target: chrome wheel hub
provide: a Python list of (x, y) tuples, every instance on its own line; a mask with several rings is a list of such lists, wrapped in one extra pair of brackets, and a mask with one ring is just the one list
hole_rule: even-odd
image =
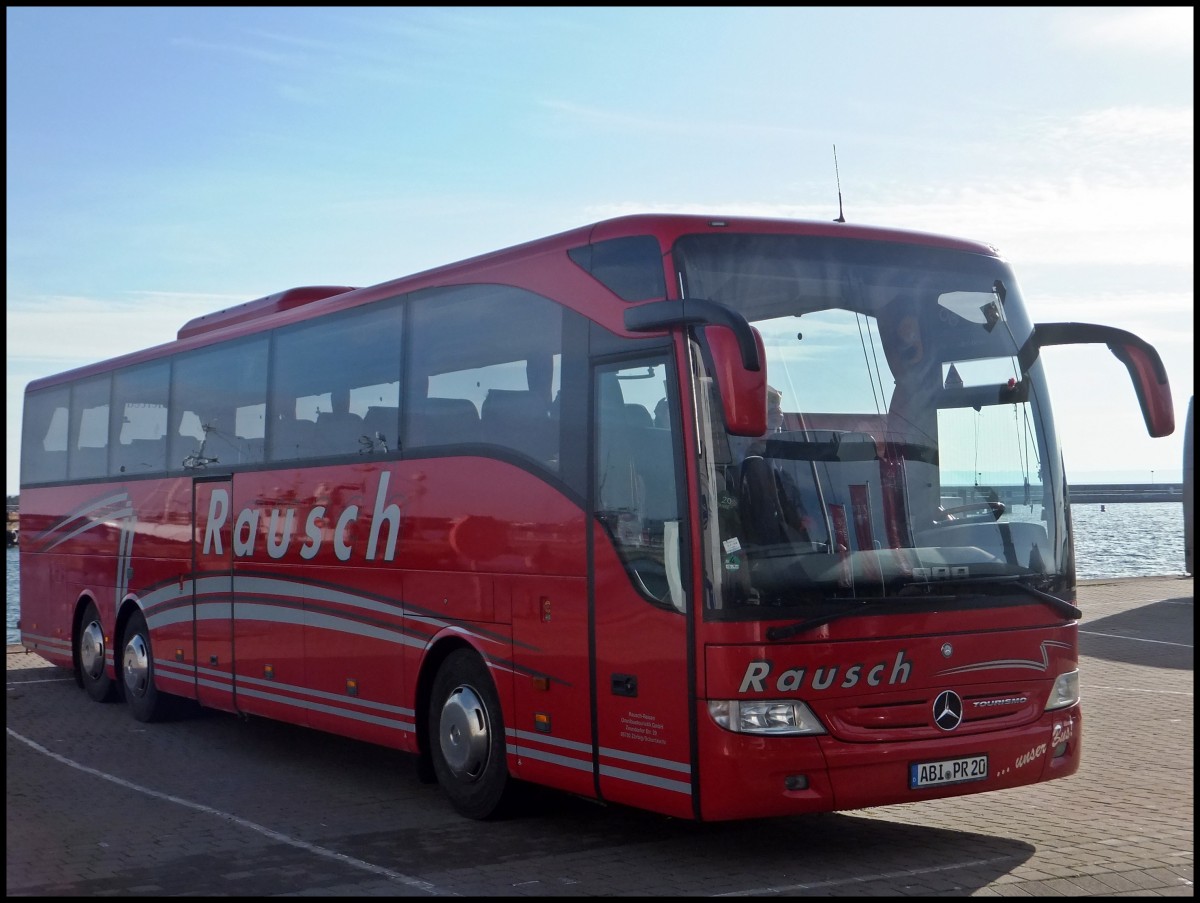
[(86, 675), (93, 680), (99, 679), (103, 675), (105, 664), (105, 642), (102, 629), (97, 621), (92, 621), (84, 627), (81, 637), (79, 654), (81, 667)]
[(144, 696), (148, 685), (150, 669), (150, 662), (149, 651), (145, 638), (139, 634), (134, 634), (128, 641), (124, 649), (122, 669), (126, 688), (132, 693), (138, 696)]
[(488, 762), (490, 747), (490, 734), (486, 710), (476, 693), (470, 687), (460, 686), (449, 695), (442, 709), (440, 721), (439, 742), (444, 760), (455, 777), (470, 781), (477, 780), (483, 773)]

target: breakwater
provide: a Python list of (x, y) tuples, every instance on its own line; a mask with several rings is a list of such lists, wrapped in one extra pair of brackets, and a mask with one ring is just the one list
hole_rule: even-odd
[[(1072, 504), (1160, 503), (1169, 502), (1182, 503), (1183, 483), (1112, 483), (1108, 484), (1069, 484), (1069, 499)], [(1032, 499), (1023, 485), (998, 486), (942, 486), (942, 494), (945, 505), (947, 499), (957, 499), (964, 503), (993, 498), (1008, 505), (1031, 504)]]
[(1182, 502), (1182, 483), (1157, 483), (1153, 484), (1103, 484), (1073, 485), (1069, 486), (1070, 501), (1074, 504), (1099, 503), (1152, 502)]

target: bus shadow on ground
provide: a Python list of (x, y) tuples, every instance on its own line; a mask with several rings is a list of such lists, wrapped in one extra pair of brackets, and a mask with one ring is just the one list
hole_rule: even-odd
[[(110, 878), (91, 877), (68, 886), (53, 867), (23, 880), (21, 893), (126, 894), (131, 887), (154, 887), (156, 895), (259, 894), (344, 894), (360, 887), (378, 887), (380, 868), (429, 884), (438, 892), (485, 896), (616, 895), (966, 895), (989, 886), (1029, 862), (1037, 850), (1031, 843), (978, 830), (915, 824), (911, 810), (895, 807), (895, 820), (888, 820), (888, 808), (737, 822), (696, 823), (587, 800), (550, 789), (519, 785), (518, 804), (508, 818), (482, 823), (458, 816), (436, 786), (420, 782), (411, 754), (294, 725), (193, 707), (175, 720), (149, 726), (134, 722), (120, 705), (95, 706), (61, 669), (33, 668), (20, 675), (31, 682), (14, 698), (10, 687), (10, 723), (38, 738), (51, 737), (65, 718), (76, 726), (56, 751), (85, 765), (213, 811), (185, 822), (207, 838), (212, 813), (229, 813), (292, 837), (294, 842), (259, 841), (260, 834), (222, 827), (245, 842), (223, 845), (219, 855), (182, 846), (165, 854), (132, 855)], [(135, 807), (120, 830), (135, 838), (147, 829)], [(96, 735), (119, 739), (99, 747), (88, 739)], [(349, 866), (342, 856), (370, 865), (369, 871)], [(400, 882), (396, 895), (412, 895), (414, 886)], [(315, 847), (335, 852), (337, 860), (313, 854)], [(39, 759), (39, 766), (59, 770), (59, 762)]]
[[(185, 792), (221, 808), (241, 809), (234, 799), (242, 793), (301, 792), (310, 787), (338, 802), (316, 801), (325, 827), (303, 839), (451, 892), (478, 895), (644, 895), (644, 887), (686, 895), (827, 894), (968, 894), (993, 884), (1034, 857), (1036, 846), (1007, 836), (929, 826), (900, 820), (886, 820), (886, 807), (866, 816), (851, 812), (725, 822), (698, 823), (603, 803), (548, 788), (518, 783), (511, 812), (504, 818), (480, 822), (457, 815), (438, 787), (419, 780), (414, 755), (289, 724), (195, 708), (193, 718), (158, 727), (190, 737), (200, 728), (211, 751), (209, 767), (238, 778), (221, 784), (227, 798), (203, 778)], [(323, 880), (344, 887), (346, 874), (310, 868), (305, 857), (283, 848), (270, 868), (259, 853), (246, 855), (245, 869), (275, 893), (320, 892)], [(362, 806), (376, 813), (371, 830), (361, 829)], [(237, 871), (236, 863), (226, 861), (222, 869)], [(525, 876), (517, 888), (514, 872)], [(289, 877), (297, 862), (305, 866)]]
[(1182, 596), (1156, 602), (1094, 621), (1089, 621), (1080, 627), (1080, 654), (1105, 660), (1180, 670), (1194, 670), (1193, 627), (1193, 596)]
[(1008, 837), (904, 823), (842, 812), (735, 822), (695, 823), (593, 802), (539, 788), (528, 788), (520, 814), (494, 822), (456, 821), (409, 831), (362, 834), (344, 840), (345, 848), (367, 860), (438, 884), (442, 883), (431, 862), (469, 862), (480, 884), (473, 889), (482, 896), (512, 891), (488, 884), (488, 877), (506, 875), (514, 860), (525, 861), (537, 895), (555, 895), (594, 868), (579, 863), (620, 861), (620, 874), (608, 877), (606, 888), (575, 887), (573, 893), (617, 895), (635, 894), (649, 882), (649, 894), (668, 886), (683, 894), (742, 896), (804, 894), (906, 895), (951, 893), (968, 894), (988, 886), (1032, 859), (1035, 845)]

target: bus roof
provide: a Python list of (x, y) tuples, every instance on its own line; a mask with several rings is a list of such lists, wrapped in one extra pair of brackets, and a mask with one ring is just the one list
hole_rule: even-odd
[(559, 254), (590, 243), (635, 236), (654, 236), (663, 248), (670, 248), (683, 235), (701, 233), (772, 233), (920, 245), (996, 257), (1000, 253), (990, 244), (932, 233), (838, 222), (775, 218), (659, 213), (647, 213), (619, 216), (366, 287), (327, 285), (295, 287), (194, 318), (180, 328), (176, 340), (29, 382), (26, 392), (158, 357), (165, 352), (180, 351), (299, 320), (309, 316), (422, 289), (468, 282), (505, 281), (506, 273), (511, 279), (524, 263), (536, 257)]

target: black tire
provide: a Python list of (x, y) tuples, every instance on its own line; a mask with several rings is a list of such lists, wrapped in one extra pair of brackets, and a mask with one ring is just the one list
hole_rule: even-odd
[(438, 782), (456, 810), (463, 816), (478, 820), (497, 818), (507, 814), (512, 795), (512, 780), (507, 769), (505, 733), (498, 696), (485, 664), (473, 650), (461, 649), (450, 654), (441, 666), (434, 681), (430, 699), (428, 736), (432, 763)]
[(108, 674), (105, 664), (107, 649), (105, 635), (96, 605), (89, 601), (84, 611), (75, 640), (75, 654), (77, 679), (93, 700), (100, 702), (113, 701), (116, 697), (116, 683)]
[(169, 712), (169, 697), (158, 690), (154, 677), (153, 655), (149, 631), (144, 617), (140, 611), (132, 614), (126, 625), (121, 646), (121, 657), (120, 670), (125, 698), (135, 719), (141, 722), (151, 722), (163, 719)]

